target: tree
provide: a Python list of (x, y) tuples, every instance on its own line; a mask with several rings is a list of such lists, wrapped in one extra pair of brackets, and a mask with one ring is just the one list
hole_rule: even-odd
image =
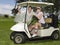
[(49, 2), (54, 3), (54, 7), (52, 8), (56, 8), (57, 13), (58, 11), (60, 7), (59, 8), (60, 4), (60, 0), (47, 0), (47, 2)]
[(9, 18), (9, 15), (8, 14), (4, 14), (5, 19), (6, 18)]

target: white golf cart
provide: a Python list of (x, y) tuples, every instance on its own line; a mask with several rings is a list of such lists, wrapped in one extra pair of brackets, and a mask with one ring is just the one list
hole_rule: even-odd
[[(20, 14), (22, 16), (23, 19), (22, 21), (16, 24), (16, 25), (14, 25), (11, 27), (11, 30), (14, 31), (11, 34), (10, 38), (11, 38), (11, 40), (13, 40), (14, 41), (14, 43), (20, 44), (20, 43), (23, 43), (26, 42), (26, 39), (32, 39), (33, 38), (51, 37), (52, 39), (56, 39), (56, 40), (59, 39), (59, 27), (58, 27), (58, 23), (57, 23), (58, 20), (57, 21), (54, 21), (56, 18), (53, 19), (53, 18), (50, 18), (51, 17), (45, 19), (45, 22), (46, 22), (47, 28), (43, 28), (38, 30), (38, 34), (37, 34), (37, 37), (32, 37), (31, 33), (29, 32), (28, 26), (26, 22), (26, 17), (27, 17), (27, 14), (25, 15), (25, 19), (24, 17), (23, 14)], [(47, 3), (47, 2), (33, 2), (33, 1), (22, 2), (22, 3), (20, 3), (18, 5), (20, 5), (22, 7), (26, 6), (27, 8), (28, 6), (37, 7), (37, 6), (40, 6), (40, 7), (43, 6), (44, 7), (44, 6), (54, 5), (53, 3)], [(26, 13), (27, 13), (27, 9), (26, 9)], [(24, 23), (23, 20), (25, 21)], [(54, 26), (54, 25), (56, 25)], [(21, 18), (20, 18), (21, 19)], [(55, 27), (56, 26), (56, 27)]]

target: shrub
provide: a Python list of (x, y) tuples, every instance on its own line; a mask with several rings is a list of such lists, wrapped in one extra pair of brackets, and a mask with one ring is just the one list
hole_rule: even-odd
[(4, 16), (5, 18), (9, 18), (9, 17), (6, 13)]

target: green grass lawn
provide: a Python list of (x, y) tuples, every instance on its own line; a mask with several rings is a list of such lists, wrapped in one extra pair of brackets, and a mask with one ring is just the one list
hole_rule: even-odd
[(10, 30), (11, 26), (15, 24), (13, 21), (13, 19), (8, 18), (10, 19), (5, 18), (1, 19), (3, 18), (0, 18), (0, 45), (60, 45), (60, 40), (55, 41), (57, 40), (47, 40), (49, 39), (45, 40), (41, 40), (29, 41), (25, 42), (27, 43), (21, 44), (14, 44), (13, 41), (10, 40), (10, 35), (12, 31)]

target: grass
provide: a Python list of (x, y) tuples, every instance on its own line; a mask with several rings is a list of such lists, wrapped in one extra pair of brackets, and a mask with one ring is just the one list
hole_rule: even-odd
[(10, 18), (6, 19), (8, 18), (0, 18), (0, 45), (60, 45), (60, 40), (54, 40), (46, 39), (48, 40), (44, 39), (40, 40), (41, 39), (32, 41), (27, 41), (26, 43), (22, 44), (14, 44), (13, 41), (10, 40), (10, 35), (12, 31), (10, 30), (11, 26), (15, 24), (13, 21), (14, 21), (14, 20)]

